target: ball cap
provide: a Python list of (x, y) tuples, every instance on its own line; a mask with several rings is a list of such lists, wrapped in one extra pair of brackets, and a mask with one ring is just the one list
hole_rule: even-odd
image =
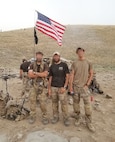
[(53, 53), (53, 57), (55, 55), (59, 55), (60, 57), (60, 53), (56, 51), (56, 52)]
[(22, 61), (23, 62), (27, 61), (27, 59), (25, 58), (23, 58)]

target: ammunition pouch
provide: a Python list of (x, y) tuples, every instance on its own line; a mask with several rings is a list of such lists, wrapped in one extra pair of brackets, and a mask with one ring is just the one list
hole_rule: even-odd
[(27, 72), (23, 72), (22, 78), (23, 77), (24, 78), (28, 78), (28, 73)]
[(36, 79), (31, 79), (31, 82), (30, 80), (32, 87), (33, 85), (36, 89), (43, 90), (45, 88), (47, 88), (48, 82), (46, 78), (40, 78)]
[(44, 87), (43, 81), (39, 82), (35, 82), (34, 85), (33, 85), (35, 89), (36, 89), (38, 94), (42, 94)]

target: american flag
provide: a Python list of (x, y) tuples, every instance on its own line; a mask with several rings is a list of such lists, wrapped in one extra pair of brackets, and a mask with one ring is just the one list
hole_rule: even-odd
[(37, 11), (38, 17), (36, 23), (36, 29), (49, 36), (56, 40), (61, 47), (62, 44), (62, 38), (66, 27), (63, 25), (53, 20), (42, 14), (38, 12)]

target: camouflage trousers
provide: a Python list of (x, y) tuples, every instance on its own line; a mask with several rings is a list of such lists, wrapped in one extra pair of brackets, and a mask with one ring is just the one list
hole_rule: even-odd
[(66, 92), (62, 94), (60, 92), (60, 88), (56, 87), (52, 87), (52, 102), (53, 116), (55, 117), (59, 117), (59, 100), (61, 104), (61, 108), (63, 116), (64, 119), (68, 118), (68, 109), (67, 96), (67, 92)]
[(47, 118), (47, 108), (46, 110), (47, 104), (46, 106), (47, 100), (47, 96), (44, 88), (43, 87), (39, 87), (35, 85), (33, 85), (30, 90), (29, 96), (30, 104), (30, 115), (36, 117), (36, 102), (38, 97), (40, 105), (40, 106), (42, 113), (42, 118)]
[(22, 94), (23, 94), (27, 91), (29, 91), (30, 85), (29, 87), (29, 82), (30, 78), (29, 80), (27, 72), (24, 72), (22, 76), (23, 86), (22, 90)]
[(86, 89), (82, 87), (80, 87), (74, 86), (74, 90), (73, 101), (73, 108), (76, 115), (75, 117), (78, 118), (80, 114), (80, 99), (83, 98), (85, 113), (86, 117), (90, 118), (91, 121), (91, 116), (92, 112), (91, 108), (90, 93), (87, 87)]

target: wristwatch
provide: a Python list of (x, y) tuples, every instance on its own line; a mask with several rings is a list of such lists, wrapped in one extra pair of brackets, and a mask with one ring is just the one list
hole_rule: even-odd
[(64, 86), (64, 89), (67, 90), (67, 86)]

